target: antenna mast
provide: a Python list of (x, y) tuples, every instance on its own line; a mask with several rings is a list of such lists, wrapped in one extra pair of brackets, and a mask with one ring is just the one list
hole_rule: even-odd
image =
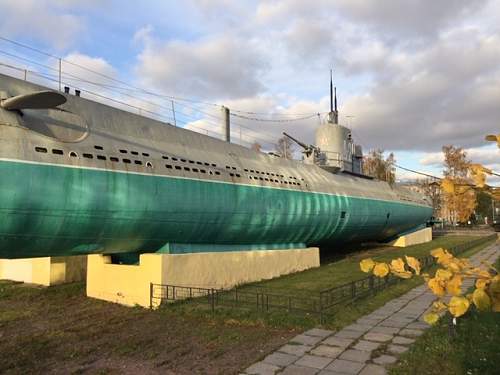
[(337, 103), (336, 86), (334, 89), (333, 82), (333, 73), (331, 68), (330, 71), (330, 110), (328, 122), (335, 124), (338, 124), (338, 116)]
[(333, 112), (333, 76), (332, 69), (330, 69), (330, 103), (330, 112)]

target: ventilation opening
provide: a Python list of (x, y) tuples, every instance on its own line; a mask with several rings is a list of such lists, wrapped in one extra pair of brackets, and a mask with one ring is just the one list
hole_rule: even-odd
[(70, 158), (71, 157), (73, 157), (78, 158), (78, 154), (76, 152), (72, 151), (69, 153)]
[(344, 211), (342, 211), (340, 217), (342, 219), (344, 219), (346, 216), (346, 212)]
[(147, 163), (146, 161), (146, 167), (150, 168), (154, 168), (153, 167), (152, 163), (148, 161)]

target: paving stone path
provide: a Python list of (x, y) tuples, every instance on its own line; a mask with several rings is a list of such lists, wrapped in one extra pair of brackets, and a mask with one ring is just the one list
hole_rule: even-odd
[[(387, 303), (383, 306), (367, 315), (363, 316), (354, 323), (337, 332), (318, 328), (311, 329), (291, 339), (289, 343), (246, 369), (243, 374), (248, 375), (270, 375), (274, 374), (293, 375), (307, 375), (311, 374), (328, 375), (346, 374), (377, 375), (386, 374), (386, 366), (396, 363), (400, 354), (406, 352), (411, 344), (430, 326), (423, 321), (423, 316), (436, 298), (424, 284), (411, 290), (405, 294)], [(497, 242), (469, 258), (472, 263), (478, 265), (483, 261), (495, 262), (500, 254), (500, 246)], [(473, 285), (473, 280), (466, 280), (463, 284), (463, 289), (467, 289)]]

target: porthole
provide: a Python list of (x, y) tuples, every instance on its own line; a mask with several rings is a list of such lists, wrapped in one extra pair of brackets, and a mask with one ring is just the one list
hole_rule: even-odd
[[(217, 165), (213, 163), (211, 165), (214, 167), (218, 166)], [(219, 172), (219, 174), (220, 174), (220, 173)]]
[(134, 155), (138, 155), (140, 154), (136, 151), (131, 151), (131, 154)]
[(106, 160), (106, 156), (100, 155), (95, 156), (98, 158), (96, 159), (102, 160)]
[(124, 149), (120, 149), (119, 152), (122, 153), (126, 154), (127, 152), (128, 151)]
[(131, 163), (131, 160), (129, 159), (122, 159), (123, 162), (129, 164)]
[(210, 163), (204, 162), (205, 167), (206, 166), (210, 166)]
[(190, 160), (189, 159), (189, 163), (194, 164), (195, 162), (196, 161)]
[(176, 157), (172, 157), (173, 162), (174, 161), (178, 161), (178, 159)]
[(98, 145), (94, 145), (94, 148), (97, 150), (103, 150), (103, 147)]
[(114, 162), (118, 162), (120, 160), (116, 157), (110, 157), (110, 161)]
[(215, 171), (216, 176), (217, 175), (220, 175), (220, 172), (219, 171)]
[(241, 177), (241, 175), (237, 173), (236, 172), (236, 177), (239, 177), (237, 178)]
[(234, 177), (234, 173), (230, 173), (228, 174), (232, 177)]
[(63, 150), (57, 149), (52, 149), (52, 153), (58, 155), (62, 155), (64, 154)]
[(181, 170), (182, 169), (181, 166), (176, 165), (175, 168), (177, 170)]
[(190, 168), (188, 167), (184, 167), (185, 172), (186, 171), (190, 171)]
[(93, 159), (93, 155), (88, 153), (84, 153), (82, 156), (85, 158)]
[(196, 168), (193, 168), (192, 170), (193, 172), (197, 172), (200, 171)]
[(143, 152), (142, 155), (146, 157), (149, 157), (151, 155), (148, 153)]
[(142, 161), (138, 160), (134, 160), (134, 163), (138, 165), (142, 165), (143, 164)]
[(38, 152), (43, 153), (47, 153), (47, 149), (42, 147), (35, 147), (35, 151)]
[(168, 169), (172, 169), (173, 168), (172, 165), (168, 165), (168, 164), (164, 166)]
[(78, 154), (76, 152), (72, 151), (69, 153), (70, 158), (71, 157), (78, 158)]
[(205, 175), (206, 171), (207, 170), (202, 169), (200, 169), (200, 173), (204, 173)]
[(199, 161), (197, 161), (196, 164), (201, 165), (203, 165), (203, 163)]
[(180, 159), (182, 163), (183, 161), (184, 163), (188, 161), (185, 159), (180, 158), (182, 159)]
[(168, 156), (164, 156), (163, 154), (162, 158), (165, 160), (168, 160), (170, 158)]
[(149, 161), (146, 162), (146, 167), (149, 168), (153, 168), (153, 166), (151, 162)]

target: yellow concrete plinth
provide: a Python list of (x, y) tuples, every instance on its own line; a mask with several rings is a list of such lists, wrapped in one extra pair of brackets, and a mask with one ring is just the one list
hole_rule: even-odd
[(389, 244), (392, 246), (399, 247), (405, 247), (415, 245), (432, 241), (432, 228), (425, 228), (420, 230), (407, 234), (401, 236), (397, 239)]
[(141, 254), (139, 265), (123, 265), (111, 264), (110, 256), (100, 255), (88, 255), (87, 290), (87, 296), (131, 306), (138, 305), (146, 307), (150, 307), (150, 283), (209, 288), (229, 288), (240, 284), (261, 280), (320, 266), (319, 248), (309, 248), (305, 249), (277, 250), (175, 254)]
[(16, 259), (0, 259), (0, 279), (10, 280), (36, 284), (47, 286), (85, 280), (86, 268), (87, 265), (86, 256), (73, 256), (69, 257), (49, 257)]

